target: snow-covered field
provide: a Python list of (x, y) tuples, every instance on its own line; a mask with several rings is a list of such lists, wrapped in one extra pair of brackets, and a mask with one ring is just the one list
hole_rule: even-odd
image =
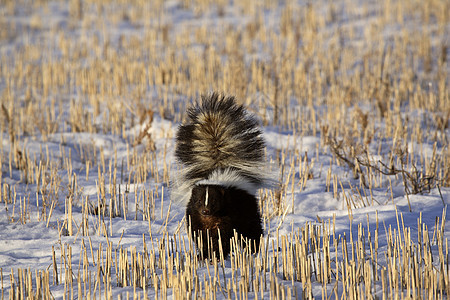
[[(300, 298), (339, 299), (411, 297), (446, 298), (450, 291), (447, 210), (450, 199), (450, 114), (449, 83), (450, 29), (448, 1), (356, 1), (223, 1), (108, 1), (104, 0), (38, 1), (0, 1), (0, 179), (0, 262), (2, 299), (28, 297), (57, 298), (244, 298)], [(186, 233), (185, 204), (171, 201), (170, 183), (180, 166), (173, 157), (175, 131), (184, 118), (185, 109), (200, 94), (213, 90), (234, 94), (261, 123), (267, 144), (267, 158), (278, 186), (258, 192), (266, 236), (261, 251), (254, 256), (238, 250), (226, 261), (200, 262)]]

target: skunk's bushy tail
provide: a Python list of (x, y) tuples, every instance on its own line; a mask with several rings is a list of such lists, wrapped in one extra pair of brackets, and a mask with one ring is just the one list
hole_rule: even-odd
[(217, 93), (211, 93), (202, 97), (200, 101), (188, 109), (188, 122), (180, 126), (176, 138), (177, 142), (175, 152), (175, 156), (184, 167), (178, 179), (178, 191), (183, 194), (195, 184), (200, 183), (206, 184), (211, 183), (238, 187), (252, 193), (264, 184), (264, 151), (265, 143), (257, 122), (242, 106), (237, 104), (233, 96), (227, 96)]

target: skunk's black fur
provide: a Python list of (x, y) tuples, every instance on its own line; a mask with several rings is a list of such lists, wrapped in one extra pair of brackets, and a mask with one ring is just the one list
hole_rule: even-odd
[[(200, 237), (203, 242), (202, 247), (202, 251), (203, 257), (208, 257), (208, 253), (212, 254), (214, 252), (218, 259), (220, 252), (219, 243), (219, 229), (221, 239), (223, 255), (226, 259), (230, 251), (230, 240), (234, 235), (234, 230), (245, 238), (249, 239), (253, 251), (258, 251), (260, 237), (263, 233), (261, 225), (261, 219), (258, 206), (255, 197), (242, 190), (231, 187), (226, 187), (218, 185), (198, 185), (193, 188), (191, 198), (187, 206), (186, 213), (190, 220), (191, 224), (191, 234), (195, 233), (195, 237)], [(205, 198), (208, 191), (208, 204), (205, 206)], [(212, 244), (208, 245), (208, 237), (212, 240)]]
[(177, 134), (177, 143), (175, 153), (176, 158), (183, 164), (183, 169), (176, 185), (174, 195), (178, 194), (181, 199), (185, 198), (189, 200), (186, 211), (186, 217), (191, 235), (201, 236), (203, 241), (203, 254), (206, 258), (208, 247), (207, 235), (212, 239), (212, 248), (210, 252), (215, 251), (217, 257), (219, 256), (218, 229), (220, 233), (224, 256), (227, 257), (230, 250), (230, 239), (234, 234), (234, 230), (244, 238), (251, 239), (252, 250), (258, 250), (260, 237), (263, 233), (259, 209), (255, 195), (258, 188), (262, 187), (265, 181), (263, 174), (264, 170), (264, 151), (265, 143), (256, 120), (247, 113), (243, 106), (237, 104), (234, 97), (212, 93), (206, 96), (202, 96), (201, 102), (188, 109), (188, 122), (180, 127)]

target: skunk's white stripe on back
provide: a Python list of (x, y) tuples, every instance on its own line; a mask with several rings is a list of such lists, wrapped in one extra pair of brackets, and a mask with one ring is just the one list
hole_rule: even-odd
[(209, 197), (208, 193), (208, 189), (210, 188), (206, 187), (205, 203), (205, 207), (207, 207), (208, 203), (208, 195)]
[(258, 189), (258, 185), (257, 185), (246, 178), (242, 176), (237, 172), (232, 169), (228, 168), (224, 170), (217, 170), (213, 171), (207, 179), (201, 180), (195, 183), (198, 185), (218, 185), (226, 187), (234, 187), (245, 191), (252, 195), (254, 195)]

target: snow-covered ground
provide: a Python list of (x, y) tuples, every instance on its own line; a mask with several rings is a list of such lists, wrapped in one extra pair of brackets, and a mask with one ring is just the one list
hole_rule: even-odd
[[(0, 3), (0, 73), (1, 129), (0, 260), (2, 299), (26, 289), (20, 285), (19, 273), (27, 269), (32, 275), (32, 289), (37, 290), (36, 277), (39, 271), (53, 271), (56, 266), (63, 283), (55, 284), (51, 274), (49, 286), (51, 296), (82, 298), (86, 293), (85, 287), (77, 286), (86, 260), (91, 276), (97, 276), (98, 265), (110, 248), (114, 252), (110, 291), (103, 291), (103, 281), (91, 278), (89, 282), (101, 282), (101, 297), (134, 295), (136, 289), (130, 283), (120, 286), (117, 271), (117, 254), (120, 249), (135, 249), (139, 254), (153, 249), (160, 260), (168, 259), (161, 254), (177, 243), (180, 257), (186, 254), (178, 237), (187, 242), (184, 203), (173, 202), (170, 197), (170, 180), (180, 167), (173, 158), (176, 131), (185, 109), (194, 96), (212, 89), (240, 85), (232, 81), (243, 71), (237, 68), (233, 74), (222, 76), (220, 66), (231, 57), (232, 37), (240, 41), (237, 57), (250, 69), (255, 61), (270, 62), (273, 53), (289, 52), (290, 47), (263, 41), (262, 34), (282, 36), (287, 29), (280, 25), (289, 11), (294, 25), (296, 18), (313, 22), (320, 29), (308, 28), (297, 37), (286, 34), (286, 44), (296, 39), (305, 53), (318, 51), (317, 61), (310, 61), (311, 68), (321, 68), (322, 55), (337, 44), (359, 57), (347, 72), (360, 72), (366, 62), (363, 56), (377, 50), (391, 64), (389, 56), (397, 56), (395, 48), (414, 31), (429, 38), (430, 51), (449, 58), (448, 36), (450, 27), (445, 9), (450, 5), (430, 0), (431, 20), (422, 25), (421, 5), (406, 5), (404, 1), (354, 1), (350, 0), (312, 4), (306, 1), (262, 1), (258, 6), (243, 0), (241, 5), (235, 1), (182, 1), (170, 0), (141, 5), (147, 10), (140, 11), (141, 4), (101, 1), (25, 1)], [(428, 230), (435, 271), (445, 275), (443, 292), (437, 286), (434, 296), (447, 296), (449, 272), (438, 268), (448, 264), (449, 225), (445, 222), (450, 195), (449, 178), (441, 178), (437, 185), (416, 194), (406, 193), (402, 174), (370, 176), (367, 167), (356, 180), (349, 165), (336, 157), (323, 131), (323, 124), (335, 119), (338, 128), (342, 118), (350, 120), (355, 113), (375, 118), (377, 106), (365, 98), (342, 111), (340, 105), (319, 97), (313, 105), (292, 92), (288, 108), (280, 108), (280, 112), (290, 111), (287, 122), (306, 116), (319, 119), (316, 124), (296, 127), (275, 124), (273, 106), (261, 107), (272, 88), (246, 91), (242, 99), (261, 122), (267, 144), (267, 157), (276, 180), (280, 179), (281, 187), (260, 191), (268, 256), (272, 264), (264, 274), (275, 274), (277, 284), (290, 288), (281, 294), (270, 284), (258, 294), (251, 288), (247, 291), (250, 298), (294, 295), (307, 297), (305, 282), (288, 278), (281, 270), (282, 235), (294, 244), (292, 237), (310, 223), (334, 237), (351, 245), (363, 228), (366, 236), (373, 236), (366, 246), (372, 245), (377, 231), (377, 263), (373, 265), (378, 276), (403, 256), (389, 252), (409, 236), (415, 252), (423, 243), (423, 231)], [(431, 62), (411, 61), (417, 74), (390, 73), (392, 83), (407, 77), (421, 82), (428, 97), (421, 107), (413, 107), (416, 88), (406, 88), (406, 97), (400, 83), (393, 95), (402, 94), (406, 101), (389, 103), (393, 118), (376, 118), (372, 138), (367, 147), (373, 162), (381, 160), (387, 164), (392, 145), (402, 136), (420, 171), (436, 156), (438, 173), (448, 175), (449, 161), (449, 117), (448, 62), (432, 55)], [(201, 288), (200, 298), (211, 296), (214, 289), (220, 299), (228, 296), (215, 283), (240, 282), (235, 276), (245, 277), (241, 269), (236, 275), (233, 257), (222, 264), (218, 280), (211, 279), (213, 264), (196, 265), (200, 281), (215, 285)], [(342, 275), (333, 274), (328, 285), (318, 281), (316, 269), (311, 284), (313, 297), (325, 299), (343, 293), (350, 298), (364, 295), (343, 290)], [(154, 281), (165, 284), (164, 270), (159, 261), (154, 274), (148, 274), (146, 289), (138, 287), (137, 292), (150, 298), (181, 295), (173, 286), (155, 288)], [(202, 70), (186, 69), (183, 60), (197, 53), (197, 59), (210, 59), (201, 56), (221, 49), (225, 52), (215, 65), (202, 65)], [(342, 246), (331, 239), (331, 264), (337, 271), (344, 260)], [(214, 69), (222, 85), (207, 81), (198, 83), (199, 73)], [(380, 133), (399, 120), (404, 123), (405, 132), (386, 136)], [(171, 61), (180, 66), (180, 75), (166, 75), (164, 63)], [(381, 298), (383, 285), (378, 278), (371, 293)], [(432, 97), (445, 111), (429, 111), (428, 103)], [(332, 86), (339, 82), (342, 70), (337, 70), (334, 78), (322, 78)], [(361, 185), (361, 175), (376, 181), (371, 189)], [(444, 123), (438, 130), (430, 118), (441, 115)], [(318, 35), (316, 44), (307, 45), (311, 31)], [(190, 91), (186, 89), (189, 76), (198, 76)], [(74, 282), (73, 292), (68, 292), (69, 268)], [(253, 42), (247, 39), (253, 25), (257, 27)], [(336, 60), (343, 65), (349, 64), (349, 58), (344, 56)], [(244, 293), (232, 291), (231, 297), (244, 297)], [(384, 41), (384, 45), (374, 46), (372, 40)], [(370, 249), (365, 249), (365, 260), (369, 261)], [(311, 244), (307, 256), (315, 257)], [(420, 130), (421, 143), (413, 137)], [(189, 38), (196, 41), (184, 49)], [(437, 235), (442, 234), (443, 245), (439, 244)], [(401, 14), (402, 4), (410, 11)], [(142, 83), (139, 76), (152, 78)], [(146, 69), (148, 64), (158, 65), (153, 69)], [(220, 37), (207, 37), (212, 31)], [(350, 257), (359, 251), (352, 248)]]

